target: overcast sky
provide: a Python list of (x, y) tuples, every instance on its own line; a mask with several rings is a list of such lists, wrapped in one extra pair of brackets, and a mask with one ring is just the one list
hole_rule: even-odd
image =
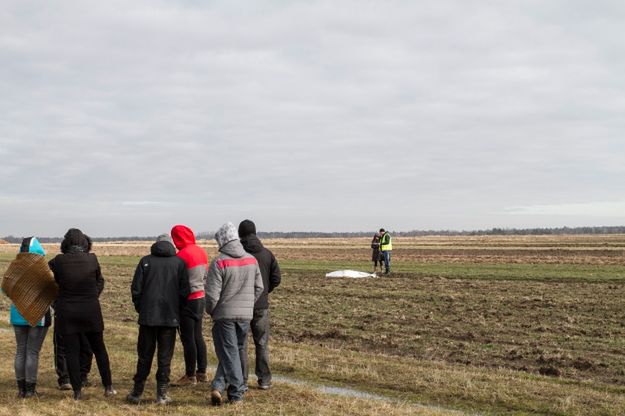
[(198, 231), (213, 231), (225, 222), (252, 218), (262, 231), (372, 231), (382, 226), (392, 230), (601, 225), (625, 225), (625, 3), (618, 1), (337, 1), (3, 1), (0, 18), (0, 235), (60, 236), (71, 226), (94, 236), (155, 235), (181, 222)]

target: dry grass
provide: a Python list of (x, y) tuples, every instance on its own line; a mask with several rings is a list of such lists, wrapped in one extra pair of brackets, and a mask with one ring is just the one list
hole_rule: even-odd
[[(47, 337), (41, 356), (38, 390), (45, 395), (41, 398), (32, 400), (15, 400), (14, 374), (9, 353), (0, 367), (0, 415), (58, 415), (81, 414), (116, 415), (122, 414), (141, 415), (155, 414), (222, 415), (343, 415), (384, 414), (392, 416), (418, 415), (433, 416), (457, 414), (441, 410), (418, 408), (411, 404), (392, 401), (368, 400), (324, 394), (311, 386), (276, 382), (272, 390), (262, 391), (251, 388), (242, 407), (234, 409), (226, 405), (215, 409), (208, 403), (209, 387), (208, 383), (195, 388), (171, 388), (170, 393), (174, 400), (172, 405), (162, 408), (153, 403), (155, 385), (152, 373), (144, 394), (145, 401), (139, 406), (128, 405), (123, 400), (130, 388), (136, 358), (134, 348), (137, 330), (133, 326), (108, 323), (106, 331), (106, 338), (113, 369), (113, 374), (118, 396), (110, 399), (103, 398), (101, 386), (85, 388), (85, 400), (77, 403), (71, 397), (71, 392), (63, 392), (56, 389), (56, 377), (53, 366), (51, 336)], [(15, 351), (14, 335), (7, 322), (3, 319), (0, 331), (0, 347), (5, 351)], [(172, 375), (181, 374), (183, 370), (181, 351), (177, 348)], [(98, 381), (95, 365), (90, 379)], [(210, 355), (211, 363), (215, 363), (214, 356)]]
[[(269, 393), (251, 389), (241, 409), (207, 407), (208, 385), (199, 390), (172, 389), (176, 403), (164, 410), (148, 403), (137, 408), (123, 403), (135, 366), (136, 314), (130, 305), (129, 284), (139, 256), (147, 253), (150, 243), (96, 244), (107, 283), (102, 299), (106, 323), (106, 339), (120, 396), (110, 401), (103, 399), (99, 388), (89, 388), (87, 401), (77, 405), (56, 389), (49, 336), (43, 351), (40, 384), (47, 397), (14, 405), (14, 385), (11, 358), (15, 343), (4, 313), (0, 319), (0, 345), (7, 358), (0, 366), (0, 414), (200, 414), (370, 415), (453, 414), (457, 412), (418, 407), (419, 402), (470, 413), (524, 415), (625, 415), (625, 372), (621, 369), (625, 356), (625, 289), (622, 236), (577, 236), (556, 238), (460, 237), (397, 239), (394, 263), (398, 272), (390, 279), (358, 280), (324, 279), (324, 272), (346, 266), (368, 269), (368, 239), (266, 240), (283, 264), (283, 284), (272, 296), (272, 363), (276, 374), (314, 383), (299, 385), (277, 382)], [(315, 383), (344, 386), (389, 397), (388, 401), (360, 399), (323, 394), (314, 387)], [(17, 246), (0, 245), (0, 272), (14, 256)], [(182, 374), (181, 347), (177, 346), (172, 378)], [(208, 317), (204, 333), (212, 351)], [(217, 251), (212, 241), (205, 247), (212, 257)], [(9, 303), (2, 297), (0, 305), (5, 312)], [(476, 259), (481, 256), (493, 256), (487, 263)], [(152, 398), (154, 385), (149, 386), (148, 398)], [(59, 245), (46, 247), (52, 254)]]

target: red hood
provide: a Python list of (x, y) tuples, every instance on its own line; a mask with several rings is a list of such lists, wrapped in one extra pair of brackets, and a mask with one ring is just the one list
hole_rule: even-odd
[(171, 235), (175, 245), (178, 250), (182, 249), (188, 245), (192, 245), (196, 243), (195, 237), (193, 231), (188, 227), (184, 225), (175, 225), (171, 231)]

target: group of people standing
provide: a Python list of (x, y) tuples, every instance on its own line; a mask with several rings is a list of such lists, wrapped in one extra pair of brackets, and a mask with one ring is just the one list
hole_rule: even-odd
[[(54, 324), (54, 342), (55, 364), (60, 388), (64, 390), (73, 389), (75, 399), (81, 399), (81, 389), (88, 384), (87, 375), (90, 370), (93, 355), (95, 355), (106, 396), (117, 394), (113, 388), (109, 360), (103, 337), (104, 327), (100, 305), (98, 299), (104, 287), (104, 282), (96, 256), (91, 253), (92, 240), (77, 229), (71, 229), (65, 234), (61, 247), (61, 253), (47, 263), (59, 288), (53, 307), (55, 313)], [(48, 329), (52, 322), (50, 310), (46, 312), (42, 319), (34, 326), (26, 320), (14, 304), (11, 304), (10, 321), (14, 328), (16, 339), (15, 372), (18, 389), (18, 397), (25, 398), (40, 396), (36, 390), (39, 358), (39, 354)], [(20, 253), (28, 253), (39, 256), (45, 256), (45, 251), (37, 239), (32, 236), (23, 240), (20, 249)]]
[[(242, 401), (248, 382), (247, 337), (250, 327), (256, 349), (256, 375), (259, 389), (270, 389), (271, 383), (268, 354), (269, 326), (268, 295), (281, 281), (280, 269), (275, 257), (257, 238), (255, 224), (248, 219), (240, 223), (238, 230), (229, 221), (215, 233), (219, 254), (209, 265), (207, 253), (196, 244), (192, 230), (184, 225), (175, 225), (169, 234), (161, 234), (150, 248), (150, 254), (142, 258), (137, 265), (130, 290), (133, 304), (138, 314), (139, 331), (137, 345), (138, 358), (133, 388), (125, 399), (133, 405), (141, 401), (155, 352), (157, 356), (156, 389), (156, 403), (166, 404), (171, 401), (168, 392), (171, 364), (178, 331), (183, 345), (185, 373), (174, 385), (183, 386), (207, 382), (207, 350), (202, 331), (202, 321), (205, 312), (213, 318), (212, 336), (218, 363), (212, 382), (210, 400), (216, 406), (227, 400), (234, 404)], [(93, 355), (96, 359), (106, 397), (118, 394), (113, 388), (109, 358), (103, 336), (104, 326), (99, 299), (105, 285), (97, 258), (91, 251), (93, 241), (78, 229), (71, 229), (65, 234), (60, 253), (48, 263), (59, 289), (58, 297), (53, 305), (55, 329), (55, 351), (64, 354), (67, 382), (56, 359), (60, 389), (73, 389), (73, 398), (80, 401)], [(11, 321), (15, 329), (16, 341), (15, 371), (20, 398), (35, 396), (39, 352), (51, 321), (50, 312), (34, 327), (24, 320), (12, 304)], [(45, 255), (44, 249), (33, 236), (24, 240), (20, 251)]]
[(384, 275), (389, 275), (391, 271), (391, 262), (392, 240), (391, 236), (383, 227), (378, 232), (374, 234), (371, 243), (373, 267), (373, 273), (378, 272), (378, 263), (380, 272), (382, 272), (382, 268), (384, 264)]

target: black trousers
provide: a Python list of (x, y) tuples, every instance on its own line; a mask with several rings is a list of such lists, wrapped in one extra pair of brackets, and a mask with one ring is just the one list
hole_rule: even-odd
[(85, 337), (95, 357), (103, 385), (108, 386), (112, 385), (112, 379), (108, 354), (104, 343), (103, 332), (94, 332), (70, 334), (63, 334), (63, 340), (66, 352), (66, 360), (71, 384), (74, 391), (79, 391), (81, 388), (80, 364), (81, 346), (81, 336)]
[(190, 300), (180, 312), (180, 337), (183, 345), (185, 365), (185, 371), (187, 376), (193, 376), (196, 372), (196, 367), (198, 373), (205, 373), (207, 368), (207, 350), (202, 331), (202, 321), (205, 310), (205, 298)]
[[(53, 338), (55, 369), (58, 379), (57, 379), (59, 386), (70, 382), (66, 359), (65, 347), (63, 341), (63, 336), (58, 331), (58, 327), (54, 324)], [(80, 370), (81, 380), (86, 381), (91, 370), (93, 358), (93, 353), (85, 336), (81, 334), (80, 341)]]
[(157, 366), (156, 379), (158, 383), (169, 383), (171, 362), (174, 352), (176, 337), (176, 327), (157, 327), (141, 325), (139, 329), (137, 348), (138, 357), (136, 373), (133, 379), (136, 382), (144, 382), (148, 377), (150, 372), (155, 351), (158, 347), (157, 358)]

